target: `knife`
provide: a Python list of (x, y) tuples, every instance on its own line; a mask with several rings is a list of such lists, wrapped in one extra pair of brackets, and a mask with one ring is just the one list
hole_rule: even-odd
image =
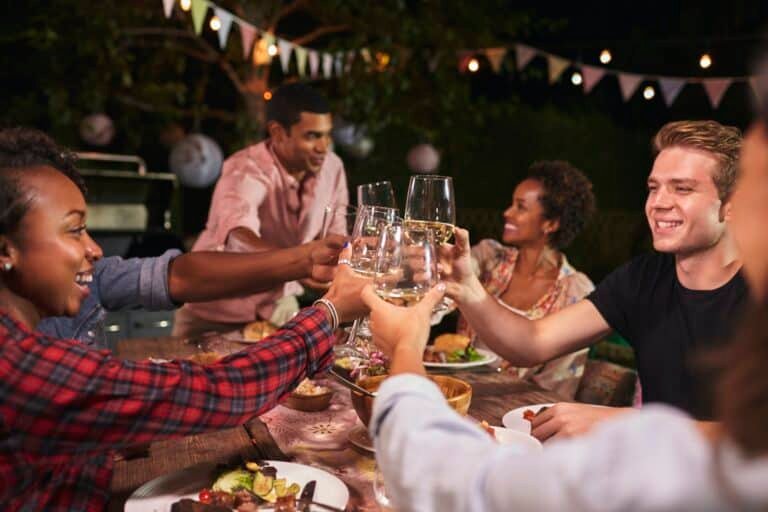
[(316, 484), (316, 480), (310, 480), (304, 487), (300, 495), (299, 501), (298, 512), (309, 512), (310, 508), (310, 503), (312, 502), (315, 492)]

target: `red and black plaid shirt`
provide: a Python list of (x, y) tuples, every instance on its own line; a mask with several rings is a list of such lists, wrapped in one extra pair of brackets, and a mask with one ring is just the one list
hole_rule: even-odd
[(108, 351), (91, 349), (76, 341), (60, 340), (30, 331), (0, 311), (0, 510), (102, 510), (108, 500), (114, 450), (132, 444), (235, 426), (273, 407), (304, 378), (326, 368), (332, 360), (332, 340), (330, 327), (323, 313), (316, 308), (307, 308), (268, 340), (213, 364), (204, 366), (182, 361), (159, 364), (118, 360)]

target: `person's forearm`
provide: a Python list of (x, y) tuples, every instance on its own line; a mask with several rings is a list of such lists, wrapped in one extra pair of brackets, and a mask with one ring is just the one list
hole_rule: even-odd
[(390, 375), (395, 375), (404, 373), (408, 373), (422, 375), (427, 375), (423, 363), (423, 352), (413, 347), (403, 344), (397, 348), (392, 356), (389, 371)]
[(270, 289), (285, 282), (307, 277), (311, 272), (312, 264), (310, 254), (305, 245), (292, 248), (258, 253), (197, 252), (182, 255), (172, 261), (169, 267), (168, 283), (170, 296), (177, 302), (195, 302), (249, 295)]

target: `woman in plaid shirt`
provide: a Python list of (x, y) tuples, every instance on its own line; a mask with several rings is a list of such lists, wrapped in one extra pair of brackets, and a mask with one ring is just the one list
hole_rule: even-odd
[(363, 281), (343, 266), (325, 297), (327, 303), (305, 309), (275, 335), (253, 347), (206, 366), (180, 361), (158, 364), (117, 360), (107, 350), (94, 350), (76, 341), (53, 338), (34, 331), (41, 317), (75, 315), (86, 295), (98, 247), (86, 232), (86, 209), (82, 181), (73, 166), (71, 155), (41, 133), (28, 130), (15, 131), (16, 151), (4, 156), (5, 166), (0, 169), (0, 510), (102, 510), (108, 500), (114, 450), (128, 445), (239, 425), (269, 409), (303, 379), (325, 369), (332, 360), (332, 326), (335, 308), (342, 320), (360, 316), (363, 308), (359, 298)]

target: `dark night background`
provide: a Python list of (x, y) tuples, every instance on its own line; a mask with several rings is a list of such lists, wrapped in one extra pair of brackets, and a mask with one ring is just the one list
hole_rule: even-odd
[[(588, 96), (570, 83), (568, 69), (554, 86), (548, 84), (545, 58), (535, 58), (523, 72), (517, 72), (512, 50), (497, 75), (482, 56), (478, 74), (459, 73), (455, 50), (508, 45), (518, 41), (587, 64), (598, 65), (599, 50), (609, 47), (614, 57), (608, 68), (647, 74), (696, 77), (748, 75), (753, 55), (762, 41), (768, 10), (766, 2), (737, 0), (712, 4), (692, 1), (601, 2), (403, 1), (364, 2), (316, 0), (281, 18), (275, 15), (292, 2), (222, 1), (218, 3), (260, 26), (274, 26), (278, 36), (294, 39), (323, 26), (343, 24), (345, 28), (305, 44), (322, 51), (366, 47), (393, 55), (392, 65), (383, 72), (370, 72), (357, 62), (349, 75), (315, 84), (329, 95), (338, 114), (367, 130), (376, 144), (372, 153), (362, 160), (339, 150), (347, 167), (350, 186), (385, 177), (391, 178), (402, 201), (408, 176), (404, 155), (415, 143), (430, 142), (443, 153), (439, 173), (455, 176), (460, 223), (472, 228), (474, 240), (499, 234), (501, 212), (529, 164), (538, 159), (566, 159), (586, 172), (594, 184), (601, 212), (568, 253), (573, 262), (597, 280), (618, 263), (647, 247), (642, 211), (646, 177), (651, 165), (650, 138), (661, 125), (671, 120), (708, 118), (745, 128), (751, 117), (751, 93), (745, 84), (733, 84), (716, 110), (712, 109), (701, 85), (687, 85), (671, 107), (666, 107), (659, 92), (651, 102), (642, 99), (642, 84), (630, 101), (623, 103), (616, 78), (607, 75)], [(226, 59), (245, 81), (256, 76), (252, 66), (243, 60), (237, 31), (233, 28), (226, 51), (220, 51), (210, 30), (202, 36), (219, 54), (206, 62), (188, 55), (196, 43), (190, 37), (130, 35), (135, 26), (192, 32), (190, 16), (176, 7), (172, 20), (164, 19), (161, 1), (34, 1), (4, 2), (0, 28), (0, 126), (29, 125), (48, 131), (63, 143), (77, 149), (142, 155), (155, 173), (168, 171), (169, 135), (174, 130), (206, 133), (218, 142), (226, 155), (261, 137), (253, 102), (238, 92), (217, 62)], [(179, 236), (191, 236), (203, 227), (212, 189), (181, 189)], [(77, 134), (81, 118), (95, 112), (105, 112), (115, 121), (117, 136), (106, 148), (88, 147)], [(283, 77), (278, 59), (273, 60), (265, 85), (271, 88), (295, 77), (295, 72)], [(428, 72), (426, 62), (436, 52), (444, 54), (435, 73)], [(707, 51), (714, 61), (710, 70), (699, 69), (698, 58)]]

